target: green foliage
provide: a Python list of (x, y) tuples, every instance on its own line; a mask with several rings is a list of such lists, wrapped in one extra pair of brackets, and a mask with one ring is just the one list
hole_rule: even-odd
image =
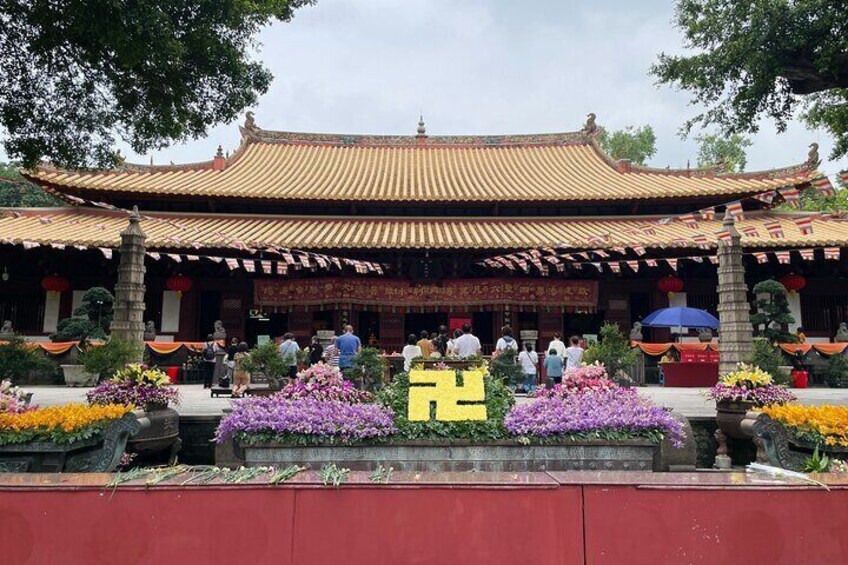
[[(809, 188), (801, 192), (801, 208), (805, 210), (828, 212), (843, 214), (848, 213), (848, 191), (843, 187), (837, 186), (834, 196), (826, 196), (814, 188)], [(785, 202), (776, 207), (778, 211), (797, 212), (797, 210)]]
[(784, 357), (780, 350), (771, 343), (768, 339), (762, 338), (754, 338), (753, 349), (750, 362), (772, 376), (775, 384), (783, 385), (787, 386), (791, 384), (791, 375), (780, 367), (786, 365)]
[(15, 335), (4, 344), (0, 344), (0, 381), (8, 379), (14, 384), (19, 380), (26, 377), (33, 372), (52, 373), (56, 371), (56, 363), (44, 356), (39, 348), (27, 347), (24, 339)]
[(390, 480), (394, 470), (392, 466), (387, 468), (380, 464), (379, 464), (369, 477), (369, 480), (374, 483), (388, 483)]
[(758, 132), (760, 118), (767, 117), (775, 121), (778, 131), (784, 131), (798, 109), (806, 110), (805, 119), (809, 127), (828, 129), (835, 139), (832, 159), (848, 153), (848, 36), (845, 32), (848, 18), (844, 3), (830, 0), (806, 0), (800, 3), (781, 0), (677, 0), (675, 24), (684, 34), (685, 55), (661, 55), (650, 71), (662, 82), (687, 90), (692, 94), (692, 105), (706, 109), (688, 121), (683, 128), (688, 132), (696, 125), (718, 125), (725, 134)]
[(332, 463), (323, 466), (319, 473), (319, 477), (324, 485), (332, 485), (337, 487), (342, 483), (347, 481), (350, 471), (350, 469), (338, 467), (337, 465)]
[(602, 149), (614, 159), (627, 159), (637, 165), (645, 165), (648, 159), (656, 155), (656, 136), (653, 129), (649, 124), (641, 127), (629, 126), (623, 129), (610, 132), (603, 128), (599, 128), (600, 132), (599, 143)]
[(835, 354), (830, 357), (824, 378), (826, 383), (831, 387), (840, 388), (848, 387), (848, 357), (841, 354)]
[(511, 348), (507, 348), (491, 361), (488, 369), (491, 375), (512, 387), (515, 387), (524, 381), (525, 376), (521, 367), (517, 362), (517, 358), (518, 352)]
[(777, 281), (770, 279), (756, 284), (753, 289), (754, 295), (758, 297), (755, 301), (757, 312), (751, 315), (751, 321), (757, 334), (768, 339), (772, 344), (794, 342), (798, 339), (784, 328), (795, 322), (788, 305), (786, 288)]
[(39, 187), (24, 180), (17, 170), (17, 165), (0, 162), (0, 207), (47, 207), (64, 206), (63, 202), (57, 198), (45, 192)]
[(357, 353), (353, 359), (351, 368), (345, 371), (345, 378), (356, 383), (358, 387), (368, 390), (377, 390), (382, 387), (387, 364), (385, 360), (378, 349), (370, 347), (364, 347)]
[(110, 165), (116, 161), (112, 149), (118, 136), (139, 152), (162, 148), (172, 141), (183, 141), (204, 136), (211, 125), (231, 121), (267, 91), (273, 75), (252, 57), (259, 47), (255, 35), (272, 21), (290, 21), (296, 8), (311, 4), (315, 0), (219, 0), (212, 2), (193, 0), (154, 0), (146, 2), (95, 2), (75, 0), (43, 3), (13, 0), (0, 3), (0, 130), (6, 130), (5, 151), (29, 168), (45, 157), (60, 166)]
[(733, 134), (729, 136), (711, 134), (695, 137), (700, 144), (697, 164), (699, 168), (707, 168), (720, 167), (725, 172), (744, 172), (747, 163), (746, 148), (751, 146), (752, 142), (746, 137), (738, 134)]
[(54, 341), (86, 341), (90, 339), (106, 339), (113, 316), (114, 295), (104, 287), (92, 287), (84, 293), (80, 306), (73, 311), (72, 317), (60, 320), (57, 326), (57, 331), (50, 337)]
[(394, 437), (405, 439), (440, 440), (444, 441), (457, 440), (488, 441), (506, 438), (509, 434), (503, 424), (503, 419), (515, 401), (511, 392), (500, 379), (489, 376), (484, 377), (485, 399), (487, 410), (487, 421), (467, 421), (441, 422), (433, 420), (425, 422), (409, 422), (408, 414), (409, 377), (407, 373), (400, 373), (394, 377), (393, 381), (377, 393), (377, 402), (392, 409), (394, 413), (394, 423), (398, 430)]
[(241, 363), (244, 370), (250, 373), (263, 373), (268, 380), (270, 390), (280, 390), (288, 377), (291, 364), (291, 357), (282, 358), (274, 341), (268, 341), (263, 344), (255, 346), (250, 352), (248, 357), (244, 358)]
[(123, 368), (129, 363), (138, 362), (142, 354), (142, 347), (138, 344), (120, 339), (111, 339), (102, 345), (88, 347), (81, 352), (79, 358), (87, 373), (94, 375), (99, 375), (100, 380), (111, 378), (119, 370)]
[(599, 333), (599, 342), (591, 344), (587, 349), (582, 360), (587, 364), (591, 364), (597, 361), (604, 365), (610, 378), (616, 379), (619, 371), (627, 372), (637, 360), (637, 354), (630, 345), (629, 341), (620, 330), (617, 324), (605, 322)]
[(821, 454), (817, 445), (811, 457), (807, 458), (804, 463), (803, 471), (809, 473), (822, 473), (829, 472), (831, 463), (830, 458), (825, 454)]

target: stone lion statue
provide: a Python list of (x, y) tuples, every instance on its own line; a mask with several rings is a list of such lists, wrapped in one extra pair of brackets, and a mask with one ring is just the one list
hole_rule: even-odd
[(839, 343), (844, 343), (848, 342), (848, 324), (843, 322), (840, 323), (835, 337), (835, 341)]
[(630, 341), (643, 341), (642, 325), (640, 322), (635, 322), (630, 332)]
[(157, 334), (154, 321), (151, 320), (146, 323), (144, 334), (144, 341), (154, 341)]
[(14, 335), (14, 331), (12, 323), (10, 320), (4, 320), (0, 329), (0, 337), (5, 338), (10, 337)]
[(221, 320), (217, 320), (214, 322), (213, 339), (218, 340), (226, 339), (227, 335), (225, 328)]

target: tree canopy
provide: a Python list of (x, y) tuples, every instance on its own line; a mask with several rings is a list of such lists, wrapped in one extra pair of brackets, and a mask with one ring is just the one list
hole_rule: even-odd
[(623, 129), (610, 132), (604, 128), (600, 128), (599, 143), (602, 149), (614, 159), (627, 159), (637, 165), (645, 165), (648, 159), (656, 154), (656, 137), (653, 128), (649, 125), (639, 127), (629, 126)]
[(0, 162), (0, 207), (39, 207), (62, 206), (63, 202), (57, 198), (45, 192), (39, 187), (25, 181), (18, 172), (16, 166)]
[(258, 31), (273, 20), (289, 21), (297, 9), (315, 0), (258, 0), (247, 2), (236, 0), (151, 0), (144, 2), (116, 2), (105, 0), (42, 2), (11, 0), (0, 3), (0, 128), (5, 130), (4, 146), (10, 157), (30, 167), (43, 158), (65, 167), (113, 164), (115, 139), (126, 141), (138, 154), (165, 147), (172, 142), (200, 137), (214, 124), (231, 121), (267, 91), (273, 76), (261, 63), (252, 59)]
[(686, 55), (661, 54), (651, 71), (663, 83), (676, 85), (692, 93), (692, 103), (706, 108), (684, 124), (684, 133), (696, 125), (716, 125), (726, 134), (757, 132), (761, 118), (771, 118), (782, 132), (799, 109), (809, 126), (826, 128), (836, 140), (831, 157), (836, 158), (848, 154), (848, 9), (844, 0), (677, 0), (675, 25), (684, 32)]
[(727, 136), (711, 134), (695, 137), (700, 144), (697, 165), (700, 168), (720, 167), (725, 172), (743, 172), (747, 164), (746, 148), (751, 146), (752, 142), (746, 137), (738, 134)]

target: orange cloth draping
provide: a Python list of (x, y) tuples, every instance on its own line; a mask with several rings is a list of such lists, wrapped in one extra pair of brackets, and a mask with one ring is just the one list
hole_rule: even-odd
[(716, 344), (697, 342), (699, 343), (674, 343), (673, 346), (679, 351), (706, 351), (709, 347), (709, 349), (718, 350), (712, 346)]
[(149, 342), (145, 342), (146, 346), (156, 353), (162, 355), (168, 355), (173, 353), (183, 347), (183, 342)]
[(180, 343), (190, 350), (196, 352), (201, 352), (206, 342), (182, 342)]
[(785, 352), (790, 355), (794, 355), (800, 351), (804, 354), (807, 354), (813, 346), (807, 343), (802, 344), (779, 344), (779, 347)]
[(672, 344), (670, 343), (659, 344), (638, 342), (635, 341), (630, 343), (633, 347), (637, 347), (642, 350), (643, 353), (649, 356), (660, 356), (666, 353), (670, 348)]
[(843, 353), (848, 345), (848, 343), (815, 343), (811, 345), (817, 352), (828, 356)]
[(38, 346), (42, 348), (46, 353), (53, 355), (62, 355), (66, 353), (73, 347), (77, 345), (77, 342), (56, 342), (54, 343), (38, 343)]

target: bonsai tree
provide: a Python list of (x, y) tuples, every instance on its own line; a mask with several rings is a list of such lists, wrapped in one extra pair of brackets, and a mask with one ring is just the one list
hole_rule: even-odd
[(772, 376), (773, 381), (775, 384), (787, 386), (791, 384), (791, 376), (784, 370), (779, 367), (786, 365), (784, 357), (780, 350), (776, 347), (766, 338), (755, 338), (753, 351), (751, 356), (750, 363), (758, 367), (765, 372)]
[(255, 346), (250, 352), (249, 356), (242, 361), (242, 365), (243, 369), (250, 373), (259, 374), (263, 374), (267, 378), (270, 390), (280, 390), (287, 381), (291, 359), (289, 355), (286, 359), (281, 356), (276, 345), (273, 341), (269, 341), (263, 344)]
[(637, 359), (637, 354), (630, 345), (627, 339), (616, 324), (605, 322), (599, 333), (599, 342), (589, 346), (584, 355), (583, 360), (586, 364), (599, 362), (606, 367), (608, 375), (614, 380), (620, 380), (635, 363)]
[(80, 353), (80, 360), (87, 373), (99, 376), (100, 380), (111, 378), (120, 370), (130, 363), (138, 362), (141, 357), (141, 345), (120, 339), (111, 339), (103, 345), (89, 347)]
[(345, 377), (355, 383), (361, 388), (368, 390), (375, 390), (381, 388), (383, 381), (387, 364), (377, 348), (365, 347), (360, 350), (353, 359), (351, 368), (345, 372)]
[(18, 336), (14, 336), (0, 346), (0, 381), (8, 380), (14, 383), (18, 383), (28, 378), (30, 374), (34, 372), (51, 373), (56, 371), (56, 364), (41, 353), (38, 348), (27, 346), (25, 340)]
[(757, 312), (751, 315), (751, 321), (758, 336), (764, 337), (774, 344), (795, 342), (797, 338), (785, 329), (795, 321), (789, 310), (786, 288), (778, 281), (770, 279), (756, 284), (753, 289), (756, 298), (755, 303)]
[(84, 293), (81, 304), (73, 312), (72, 317), (61, 320), (57, 326), (57, 331), (50, 337), (54, 341), (79, 341), (84, 342), (90, 339), (106, 339), (113, 316), (114, 295), (103, 287), (92, 287)]
[(848, 358), (843, 354), (835, 354), (830, 357), (827, 368), (825, 372), (825, 381), (828, 386), (836, 388), (848, 388)]

